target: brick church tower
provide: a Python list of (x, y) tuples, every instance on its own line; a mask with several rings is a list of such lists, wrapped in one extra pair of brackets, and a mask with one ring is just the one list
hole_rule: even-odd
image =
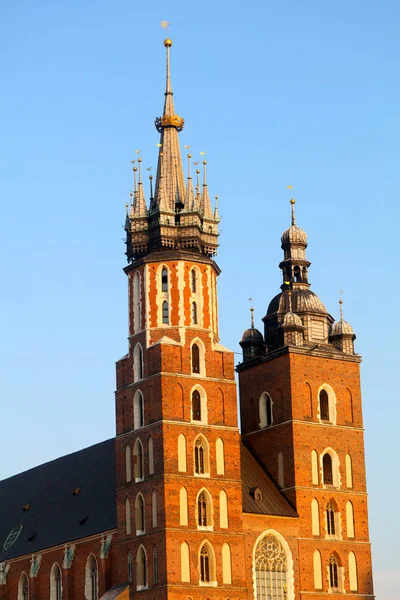
[(307, 234), (295, 224), (294, 202), (292, 198), (292, 225), (281, 237), (284, 260), (279, 265), (283, 273), (282, 291), (270, 303), (264, 320), (264, 337), (253, 325), (242, 337), (243, 361), (239, 366), (241, 424), (243, 440), (272, 475), (299, 515), (298, 544), (298, 579), (302, 599), (327, 597), (327, 592), (343, 598), (342, 593), (372, 597), (372, 569), (369, 538), (362, 413), (359, 370), (361, 358), (354, 350), (354, 334), (350, 325), (343, 320), (342, 305), (340, 319), (336, 324), (316, 294), (310, 290), (308, 279), (309, 262), (306, 257)]
[(218, 246), (218, 208), (212, 210), (206, 179), (206, 164), (204, 160), (202, 183), (197, 169), (197, 185), (193, 186), (189, 162), (188, 178), (185, 186), (178, 135), (185, 121), (175, 113), (170, 76), (170, 40), (166, 38), (166, 89), (163, 115), (154, 122), (161, 137), (154, 196), (150, 179), (150, 200), (148, 209), (144, 195), (140, 159), (134, 168), (135, 187), (126, 218), (126, 252), (129, 264), (125, 269), (128, 279), (129, 301), (129, 352), (117, 363), (116, 428), (118, 544), (119, 581), (130, 579), (132, 593), (140, 591), (143, 598), (180, 598), (197, 597), (199, 587), (205, 586), (207, 597), (219, 597), (225, 585), (239, 599), (247, 596), (245, 579), (240, 462), (240, 446), (233, 353), (218, 343), (217, 278), (220, 271), (213, 259)]

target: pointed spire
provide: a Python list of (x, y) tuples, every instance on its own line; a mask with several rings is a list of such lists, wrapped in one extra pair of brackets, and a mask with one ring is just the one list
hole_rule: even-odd
[(291, 207), (292, 207), (291, 210), (292, 214), (291, 218), (292, 226), (294, 226), (296, 225), (295, 212), (295, 208), (294, 208), (296, 201), (293, 197), (290, 201)]
[(212, 213), (211, 204), (209, 196), (207, 183), (206, 176), (206, 169), (207, 161), (205, 160), (203, 161), (204, 169), (204, 173), (203, 188), (201, 200), (201, 211), (205, 217), (212, 217)]
[(220, 217), (219, 216), (219, 197), (217, 194), (215, 197), (215, 206), (214, 215), (214, 219), (219, 221)]
[(147, 210), (142, 181), (142, 173), (141, 166), (142, 160), (140, 157), (138, 160), (139, 168), (138, 187), (136, 200), (135, 209), (134, 213), (135, 217), (142, 217), (146, 215)]
[(343, 313), (343, 300), (342, 298), (343, 290), (340, 290), (340, 298), (339, 302), (340, 308), (340, 321), (344, 322)]
[(191, 173), (191, 162), (192, 154), (187, 154), (188, 162), (188, 173), (186, 190), (185, 199), (185, 208), (187, 212), (193, 210), (195, 201), (194, 196), (193, 183)]
[(200, 170), (196, 168), (196, 191), (194, 203), (194, 210), (200, 211), (201, 205), (200, 183)]
[[(176, 204), (183, 205), (185, 194), (185, 187), (183, 171), (178, 134), (183, 128), (184, 123), (184, 119), (175, 114), (173, 99), (170, 69), (170, 50), (172, 43), (171, 39), (167, 39), (163, 42), (166, 49), (166, 85), (164, 109), (162, 117), (158, 117), (155, 121), (155, 125), (160, 134), (160, 149), (156, 180), (155, 198), (154, 206), (160, 206), (161, 199), (165, 210), (175, 211)], [(163, 178), (163, 199), (161, 196), (161, 178)], [(161, 174), (161, 165), (163, 170)], [(163, 156), (161, 161), (161, 153)]]
[(254, 313), (253, 300), (251, 296), (249, 299), (249, 301), (251, 304), (250, 308), (251, 320), (251, 329), (254, 329)]

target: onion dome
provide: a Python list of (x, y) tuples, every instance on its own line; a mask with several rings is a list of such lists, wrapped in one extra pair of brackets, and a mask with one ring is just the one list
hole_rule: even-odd
[(305, 231), (296, 225), (292, 225), (290, 228), (283, 232), (281, 239), (281, 244), (292, 243), (298, 243), (307, 244), (307, 235)]
[(300, 327), (303, 328), (302, 322), (300, 317), (292, 312), (287, 312), (284, 317), (283, 321), (283, 325), (288, 326), (296, 327)]
[(243, 354), (243, 361), (246, 362), (256, 357), (264, 354), (264, 339), (262, 333), (254, 327), (254, 309), (255, 308), (251, 307), (251, 327), (244, 332), (241, 339), (240, 344), (242, 348)]
[(347, 322), (343, 320), (340, 320), (334, 324), (332, 328), (331, 335), (344, 335), (342, 334), (354, 335), (354, 332), (351, 325)]
[(340, 308), (340, 320), (333, 325), (330, 336), (330, 340), (333, 345), (338, 348), (343, 352), (347, 354), (354, 354), (354, 341), (356, 337), (352, 328), (350, 324), (343, 319), (343, 309), (342, 307), (343, 303), (342, 299), (339, 300)]

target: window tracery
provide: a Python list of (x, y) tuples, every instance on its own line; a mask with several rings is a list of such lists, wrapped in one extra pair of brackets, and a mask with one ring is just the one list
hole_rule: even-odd
[(258, 600), (283, 600), (288, 598), (287, 594), (288, 590), (287, 580), (288, 574), (288, 568), (286, 551), (278, 538), (272, 534), (266, 534), (259, 542), (256, 549), (255, 556), (256, 596)]

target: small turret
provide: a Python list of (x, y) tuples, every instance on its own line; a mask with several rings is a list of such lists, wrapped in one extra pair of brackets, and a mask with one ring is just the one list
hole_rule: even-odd
[(303, 325), (300, 317), (292, 311), (292, 294), (289, 290), (288, 295), (289, 309), (287, 313), (285, 314), (281, 328), (283, 332), (284, 344), (286, 346), (301, 346), (303, 343), (303, 333), (305, 328)]
[(240, 343), (243, 353), (243, 362), (246, 362), (264, 354), (264, 340), (261, 332), (254, 327), (254, 308), (252, 307), (250, 308), (251, 314), (251, 327), (244, 332)]
[(357, 338), (350, 324), (343, 319), (343, 300), (341, 299), (339, 300), (340, 310), (340, 320), (333, 325), (332, 330), (330, 336), (330, 340), (332, 344), (347, 354), (354, 354), (354, 340)]

